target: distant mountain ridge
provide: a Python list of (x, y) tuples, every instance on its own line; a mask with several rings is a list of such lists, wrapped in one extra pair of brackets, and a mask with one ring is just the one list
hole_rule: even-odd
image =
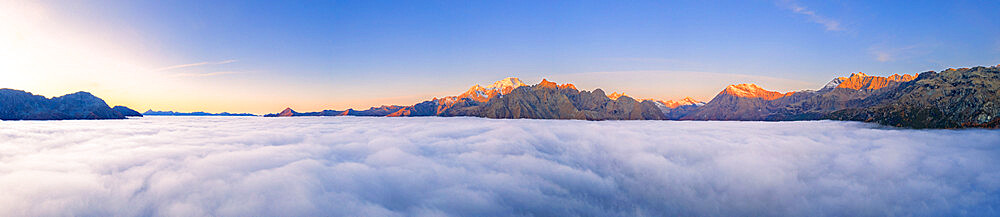
[(161, 111), (154, 111), (150, 109), (142, 113), (142, 115), (157, 116), (257, 116), (249, 113), (231, 113), (225, 112), (219, 113), (197, 112), (187, 112)]
[[(573, 84), (558, 84), (544, 79), (536, 85), (525, 85), (520, 79), (511, 77), (500, 80), (487, 87), (475, 85), (462, 94), (433, 99), (409, 106), (381, 106), (351, 113), (333, 110), (326, 110), (319, 112), (297, 112), (289, 108), (279, 113), (264, 115), (268, 117), (308, 116), (341, 116), (345, 115), (403, 117), (408, 116), (471, 116), (496, 118), (574, 119), (597, 120), (642, 120), (646, 119), (665, 120), (705, 103), (688, 98), (676, 101), (650, 100), (636, 100), (623, 94), (609, 96), (599, 89), (592, 91), (579, 91)], [(670, 111), (675, 111), (671, 117)]]
[(544, 79), (538, 84), (528, 86), (516, 78), (506, 78), (487, 87), (476, 85), (460, 95), (433, 99), (409, 106), (384, 106), (361, 111), (340, 112), (331, 110), (301, 113), (288, 109), (282, 112), (265, 116), (337, 116), (344, 115), (400, 117), (405, 116), (468, 116), (496, 118), (570, 119), (593, 120), (726, 120), (759, 121), (820, 120), (826, 119), (863, 121), (903, 127), (928, 128), (1000, 127), (1000, 100), (997, 93), (1000, 82), (998, 66), (978, 67), (946, 70), (940, 73), (931, 71), (913, 75), (897, 74), (884, 77), (869, 75), (859, 72), (846, 77), (838, 77), (817, 90), (796, 91), (784, 93), (767, 90), (754, 84), (738, 84), (728, 86), (707, 103), (687, 98), (675, 100), (635, 99), (621, 92), (606, 94), (603, 90), (581, 91), (571, 84), (558, 84)]

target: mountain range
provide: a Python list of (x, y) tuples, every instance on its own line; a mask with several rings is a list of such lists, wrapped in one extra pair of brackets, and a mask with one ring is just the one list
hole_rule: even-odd
[(818, 89), (783, 93), (767, 90), (754, 84), (739, 84), (727, 86), (707, 103), (687, 98), (677, 100), (635, 99), (623, 93), (613, 92), (609, 94), (598, 88), (592, 91), (578, 90), (573, 84), (558, 84), (544, 79), (538, 84), (528, 85), (515, 78), (506, 78), (485, 87), (475, 85), (459, 95), (432, 99), (408, 106), (397, 105), (374, 107), (364, 110), (326, 110), (319, 112), (297, 112), (288, 107), (280, 113), (264, 115), (268, 117), (310, 116), (384, 116), (391, 117), (414, 116), (470, 116), (492, 118), (568, 119), (593, 120), (724, 120), (759, 121), (822, 120), (826, 119), (862, 121), (902, 127), (923, 128), (952, 128), (981, 127), (996, 128), (1000, 123), (1000, 96), (996, 93), (1000, 87), (1000, 71), (999, 66), (950, 69), (939, 72), (931, 71), (914, 74), (896, 74), (885, 77), (854, 73), (847, 77), (837, 77)]
[(150, 109), (142, 113), (142, 115), (155, 116), (255, 116), (257, 115), (246, 113), (231, 113), (225, 112), (219, 113), (197, 112), (185, 112), (163, 111), (154, 111)]
[[(537, 84), (529, 85), (516, 78), (506, 78), (486, 86), (474, 85), (459, 95), (435, 98), (408, 106), (392, 105), (373, 107), (363, 110), (325, 110), (317, 112), (298, 112), (289, 108), (277, 113), (265, 115), (269, 117), (314, 116), (373, 116), (396, 117), (431, 116), (465, 116), (514, 119), (519, 118), (543, 119), (616, 120), (726, 120), (749, 121), (832, 120), (864, 121), (899, 127), (922, 128), (966, 128), (971, 127), (1000, 128), (1000, 65), (996, 66), (951, 69), (910, 74), (897, 74), (885, 77), (856, 73), (846, 77), (837, 77), (818, 89), (789, 92), (785, 93), (767, 90), (755, 84), (737, 84), (724, 87), (710, 102), (702, 102), (689, 97), (675, 100), (649, 99), (637, 99), (620, 92), (607, 93), (601, 89), (579, 90), (572, 84), (558, 84), (544, 79)], [(253, 114), (211, 113), (200, 112), (188, 113), (149, 110), (142, 114), (123, 106), (110, 107), (101, 99), (87, 92), (79, 92), (50, 98), (15, 89), (0, 89), (0, 120), (124, 119), (128, 116), (157, 115), (204, 115), (249, 116)]]

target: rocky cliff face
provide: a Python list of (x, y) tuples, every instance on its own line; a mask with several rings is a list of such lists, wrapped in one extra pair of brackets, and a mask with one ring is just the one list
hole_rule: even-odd
[(56, 120), (79, 119), (124, 119), (125, 116), (109, 107), (103, 100), (86, 92), (79, 92), (49, 99), (20, 90), (6, 89), (0, 89), (0, 119), (5, 120)]

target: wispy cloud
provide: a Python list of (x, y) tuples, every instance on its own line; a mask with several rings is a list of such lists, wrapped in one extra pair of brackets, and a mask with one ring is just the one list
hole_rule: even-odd
[(202, 77), (213, 76), (231, 74), (237, 74), (242, 73), (244, 72), (228, 71), (218, 71), (218, 72), (198, 73), (180, 73), (174, 74), (174, 76), (181, 77)]
[(779, 5), (788, 9), (797, 14), (804, 15), (812, 22), (823, 25), (827, 31), (841, 31), (845, 30), (841, 25), (839, 21), (826, 17), (822, 16), (818, 14), (814, 11), (807, 8), (794, 1), (788, 0), (778, 1)]
[(893, 61), (913, 58), (929, 54), (933, 48), (938, 45), (931, 43), (920, 43), (903, 46), (894, 46), (888, 45), (884, 44), (878, 44), (871, 46), (868, 50), (875, 60), (881, 62), (889, 62)]
[(184, 68), (201, 66), (210, 65), (219, 65), (233, 63), (238, 61), (236, 60), (223, 60), (225, 61), (211, 62), (200, 62), (196, 63), (184, 64), (169, 66), (164, 67), (155, 69), (152, 71), (168, 71), (170, 70)]

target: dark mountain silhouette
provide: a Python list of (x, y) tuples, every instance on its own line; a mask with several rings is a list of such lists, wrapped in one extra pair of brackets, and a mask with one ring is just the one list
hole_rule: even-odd
[(125, 119), (125, 116), (109, 107), (103, 100), (87, 92), (78, 92), (50, 99), (24, 91), (4, 88), (6, 89), (0, 89), (0, 120), (58, 120), (81, 119)]
[(143, 115), (136, 111), (127, 107), (123, 106), (115, 106), (111, 109), (125, 116), (130, 117), (142, 117)]

